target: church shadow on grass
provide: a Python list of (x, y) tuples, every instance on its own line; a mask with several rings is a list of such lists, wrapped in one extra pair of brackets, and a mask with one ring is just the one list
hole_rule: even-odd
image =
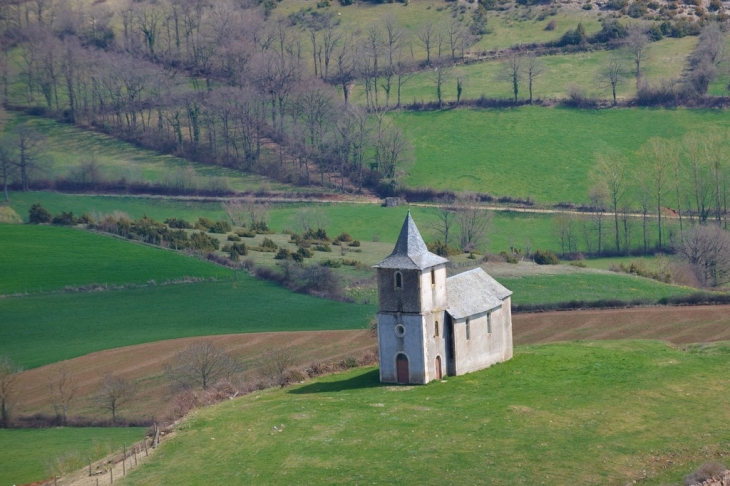
[(373, 388), (382, 386), (379, 380), (379, 370), (377, 368), (366, 373), (357, 375), (353, 377), (335, 381), (317, 382), (288, 391), (292, 394), (303, 394), (328, 393), (359, 389)]

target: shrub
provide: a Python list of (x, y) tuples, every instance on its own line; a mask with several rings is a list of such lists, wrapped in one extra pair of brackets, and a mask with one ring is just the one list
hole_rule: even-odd
[(276, 254), (275, 253), (274, 259), (281, 260), (291, 260), (292, 258), (292, 252), (287, 249), (284, 248), (280, 248)]
[(168, 218), (163, 222), (171, 228), (184, 229), (191, 229), (193, 226), (187, 221), (183, 219), (173, 218)]
[(197, 229), (203, 231), (209, 231), (215, 224), (213, 221), (208, 218), (202, 217), (200, 217), (194, 226), (196, 230)]
[(248, 238), (254, 238), (256, 235), (256, 233), (252, 231), (248, 230), (240, 230), (235, 232), (237, 236)]
[(361, 245), (360, 241), (358, 240), (354, 240), (347, 245), (350, 247), (360, 247)]
[(190, 248), (195, 250), (211, 252), (212, 251), (218, 250), (219, 246), (218, 240), (202, 232), (192, 234), (190, 237)]
[(587, 10), (591, 10), (593, 9), (593, 5), (589, 2), (587, 3), (585, 3), (582, 7), (582, 9)]
[(328, 259), (321, 262), (321, 265), (331, 268), (339, 268), (342, 264), (342, 260), (334, 259)]
[(504, 258), (506, 262), (512, 264), (516, 264), (519, 262), (518, 257), (514, 254), (503, 251), (501, 253), (500, 251), (500, 256)]
[(629, 0), (609, 0), (606, 4), (606, 8), (613, 10), (620, 10), (628, 6)]
[(722, 9), (723, 5), (721, 0), (711, 0), (708, 8), (709, 8), (710, 11), (719, 11)]
[(314, 253), (310, 250), (305, 248), (299, 248), (296, 253), (296, 254), (301, 256), (303, 258), (312, 258)]
[(727, 471), (725, 466), (717, 462), (709, 462), (702, 465), (692, 473), (684, 478), (683, 484), (688, 486), (702, 483), (710, 479), (720, 476)]
[(39, 203), (34, 203), (29, 210), (29, 223), (34, 224), (51, 223), (52, 218), (51, 214)]
[(52, 224), (57, 225), (63, 225), (70, 226), (78, 224), (78, 220), (73, 214), (73, 212), (63, 212), (53, 217)]
[(534, 257), (534, 262), (539, 265), (553, 265), (561, 263), (559, 259), (555, 253), (549, 250), (541, 251), (543, 250), (536, 250)]
[(556, 29), (557, 25), (556, 21), (555, 20), (551, 20), (545, 27), (544, 31), (553, 31)]
[(630, 17), (635, 18), (639, 18), (647, 13), (647, 6), (642, 2), (634, 2), (627, 8), (627, 13)]
[(349, 242), (353, 241), (353, 239), (348, 233), (344, 232), (334, 239), (333, 244), (338, 244), (341, 242), (349, 243)]
[(93, 219), (88, 213), (83, 213), (78, 219), (78, 224), (84, 224), (91, 225), (95, 224)]
[(226, 221), (216, 221), (210, 228), (210, 232), (220, 234), (224, 234), (230, 232), (232, 228), (230, 224)]
[(268, 238), (264, 238), (260, 246), (264, 248), (270, 248), (271, 250), (275, 250), (279, 247), (272, 240)]
[(440, 256), (445, 257), (456, 255), (463, 253), (460, 249), (452, 247), (438, 240), (434, 242), (427, 245), (428, 250), (433, 253)]
[(316, 245), (315, 248), (316, 251), (325, 252), (331, 252), (332, 250), (330, 245), (325, 244), (323, 245)]
[(239, 242), (241, 241), (241, 237), (237, 235), (233, 234), (235, 235), (228, 235), (227, 240), (230, 241), (235, 242)]

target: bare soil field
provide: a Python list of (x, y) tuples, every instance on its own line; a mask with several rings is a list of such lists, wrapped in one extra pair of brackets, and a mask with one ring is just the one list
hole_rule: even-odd
[[(94, 405), (93, 397), (101, 377), (107, 370), (138, 383), (139, 388), (135, 402), (121, 411), (121, 416), (161, 418), (171, 397), (171, 390), (163, 375), (164, 365), (172, 360), (175, 354), (194, 342), (209, 341), (222, 346), (243, 360), (247, 368), (247, 378), (255, 378), (256, 359), (264, 349), (276, 347), (291, 347), (301, 365), (305, 365), (313, 361), (332, 362), (352, 356), (359, 357), (376, 346), (376, 337), (368, 330), (351, 331), (293, 332), (247, 334), (179, 339), (114, 349), (35, 369), (22, 373), (20, 378), (23, 391), (18, 409), (22, 414), (41, 412), (53, 413), (47, 378), (62, 363), (75, 375), (79, 385), (78, 396), (70, 411), (71, 415), (88, 415), (99, 416), (100, 412)], [(513, 316), (514, 343), (519, 345), (578, 340), (649, 339), (665, 340), (677, 344), (730, 340), (730, 306), (699, 306), (695, 307), (659, 307), (522, 314)]]

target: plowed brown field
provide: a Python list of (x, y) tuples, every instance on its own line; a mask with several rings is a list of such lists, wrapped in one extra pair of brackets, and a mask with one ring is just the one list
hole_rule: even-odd
[[(171, 393), (163, 375), (163, 367), (180, 351), (193, 342), (208, 341), (224, 346), (233, 354), (239, 356), (252, 370), (261, 351), (268, 348), (286, 346), (296, 350), (297, 360), (303, 365), (315, 360), (325, 362), (361, 355), (375, 347), (376, 339), (368, 330), (338, 331), (245, 334), (171, 340), (98, 352), (64, 362), (74, 375), (79, 384), (78, 397), (70, 410), (72, 415), (99, 415), (92, 398), (101, 376), (108, 370), (139, 384), (136, 402), (120, 412), (126, 416), (159, 416), (164, 412)], [(678, 344), (730, 340), (730, 306), (699, 306), (695, 307), (658, 307), (627, 309), (520, 314), (513, 316), (514, 341), (516, 345), (578, 340), (621, 339), (660, 339)], [(23, 372), (20, 379), (23, 392), (18, 411), (24, 414), (39, 412), (52, 413), (48, 377), (59, 363)]]

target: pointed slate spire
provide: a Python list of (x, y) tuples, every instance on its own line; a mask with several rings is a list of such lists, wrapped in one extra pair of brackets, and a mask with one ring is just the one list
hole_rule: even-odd
[(407, 216), (404, 222), (393, 252), (386, 259), (373, 266), (376, 268), (411, 269), (417, 269), (422, 270), (440, 264), (448, 262), (448, 260), (432, 253), (428, 250), (410, 214), (409, 210)]

